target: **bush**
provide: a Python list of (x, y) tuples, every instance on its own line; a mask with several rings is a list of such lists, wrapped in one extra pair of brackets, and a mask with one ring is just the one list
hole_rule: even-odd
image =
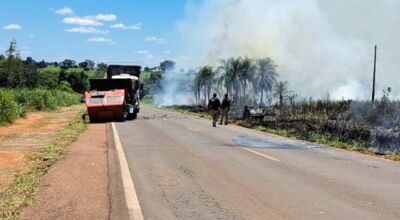
[(72, 93), (70, 92), (57, 90), (37, 89), (20, 89), (18, 90), (13, 90), (15, 100), (29, 110), (52, 110), (56, 109), (60, 107), (64, 107), (80, 103), (80, 95), (76, 93)]
[(72, 92), (62, 91), (58, 90), (36, 89), (0, 89), (0, 125), (8, 124), (12, 122), (19, 117), (24, 117), (28, 111), (37, 111), (35, 110), (43, 111), (54, 110), (60, 107), (65, 107), (76, 104), (80, 104), (80, 95), (76, 93)]
[(13, 96), (11, 92), (4, 90), (0, 90), (0, 124), (4, 125), (5, 124), (12, 123), (14, 120), (18, 118), (18, 106), (16, 101), (15, 101)]

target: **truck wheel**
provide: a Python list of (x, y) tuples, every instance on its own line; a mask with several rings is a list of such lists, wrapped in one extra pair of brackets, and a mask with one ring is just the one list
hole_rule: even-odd
[(137, 118), (137, 113), (135, 112), (133, 113), (128, 113), (127, 117), (125, 118), (128, 120), (133, 120)]

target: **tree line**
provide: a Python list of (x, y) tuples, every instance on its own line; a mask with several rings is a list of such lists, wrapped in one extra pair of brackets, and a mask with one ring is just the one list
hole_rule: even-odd
[(1, 54), (0, 57), (0, 87), (5, 88), (40, 88), (55, 89), (78, 92), (80, 93), (88, 89), (89, 83), (89, 78), (102, 78), (108, 67), (106, 63), (100, 63), (95, 65), (94, 61), (87, 59), (79, 63), (70, 59), (66, 59), (60, 62), (47, 62), (43, 60), (38, 62), (31, 57), (27, 57), (24, 61), (21, 57), (17, 47), (17, 42), (13, 40), (6, 51), (5, 55)]
[(203, 66), (199, 68), (194, 80), (193, 90), (196, 102), (198, 105), (204, 103), (211, 98), (211, 93), (215, 92), (221, 95), (225, 93), (229, 94), (233, 99), (235, 101), (249, 105), (254, 105), (263, 106), (271, 104), (273, 97), (277, 99), (279, 104), (283, 105), (284, 101), (291, 97), (291, 92), (289, 92), (288, 83), (287, 81), (278, 81), (279, 75), (277, 71), (277, 66), (273, 59), (269, 57), (258, 59), (252, 59), (248, 57), (239, 57), (237, 58), (221, 59), (218, 66), (215, 68), (211, 66)]

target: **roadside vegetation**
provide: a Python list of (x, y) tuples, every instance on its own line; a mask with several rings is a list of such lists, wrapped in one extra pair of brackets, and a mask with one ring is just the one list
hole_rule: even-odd
[[(198, 69), (192, 81), (191, 86), (193, 105), (187, 106), (172, 106), (173, 109), (186, 113), (193, 113), (202, 117), (207, 117), (206, 103), (214, 92), (221, 97), (227, 92), (232, 99), (231, 118), (238, 125), (284, 136), (297, 138), (340, 148), (382, 155), (393, 160), (399, 160), (400, 150), (400, 102), (391, 100), (392, 89), (390, 87), (382, 91), (382, 97), (374, 102), (358, 100), (332, 100), (328, 92), (319, 99), (300, 97), (290, 87), (288, 81), (280, 80), (276, 65), (272, 58), (254, 59), (247, 57), (240, 57), (220, 60), (219, 65), (215, 66), (203, 66)], [(263, 118), (252, 117), (242, 121), (242, 114), (245, 105), (255, 110), (261, 111)]]
[(16, 41), (12, 40), (5, 55), (0, 54), (0, 125), (9, 124), (13, 122), (19, 117), (24, 117), (28, 111), (47, 111), (76, 104), (80, 102), (81, 94), (88, 89), (90, 78), (103, 78), (107, 69), (107, 65), (103, 63), (99, 63), (96, 67), (94, 62), (88, 59), (79, 63), (70, 59), (66, 59), (61, 62), (47, 62), (43, 60), (38, 62), (29, 56), (24, 60), (20, 57)]
[(19, 219), (21, 216), (20, 210), (24, 207), (35, 202), (37, 198), (36, 196), (39, 186), (39, 182), (42, 176), (46, 174), (52, 166), (66, 154), (68, 150), (67, 146), (78, 138), (78, 137), (86, 128), (87, 124), (81, 119), (82, 109), (62, 130), (58, 132), (56, 138), (49, 145), (43, 146), (26, 158), (23, 167), (15, 175), (14, 181), (9, 185), (7, 189), (0, 193), (0, 219)]

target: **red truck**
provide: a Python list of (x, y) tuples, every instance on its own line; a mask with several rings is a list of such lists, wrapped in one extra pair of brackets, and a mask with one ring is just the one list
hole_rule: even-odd
[(87, 108), (87, 113), (91, 122), (122, 121), (136, 119), (140, 109), (140, 93), (142, 86), (140, 80), (141, 66), (115, 65), (109, 65), (106, 79), (90, 79), (90, 91), (85, 92), (84, 97), (84, 101)]

